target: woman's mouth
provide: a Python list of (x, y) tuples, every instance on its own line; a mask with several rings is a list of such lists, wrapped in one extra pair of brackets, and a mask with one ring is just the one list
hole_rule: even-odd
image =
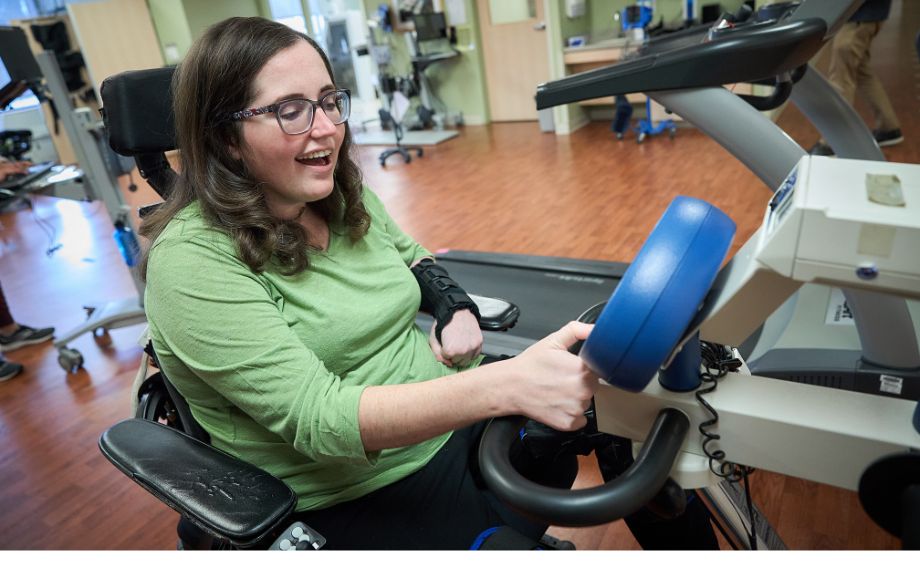
[(315, 151), (299, 156), (296, 160), (300, 163), (309, 166), (313, 166), (322, 167), (330, 164), (333, 151), (328, 149)]

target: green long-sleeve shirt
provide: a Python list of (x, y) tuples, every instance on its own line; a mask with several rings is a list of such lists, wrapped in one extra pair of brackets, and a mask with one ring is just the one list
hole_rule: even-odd
[(264, 469), (287, 482), (299, 497), (297, 510), (320, 508), (357, 498), (402, 478), (426, 464), (450, 436), (446, 434), (413, 446), (366, 453), (359, 435), (358, 404), (364, 386), (429, 380), (454, 371), (435, 360), (424, 333), (413, 322), (420, 303), (419, 287), (407, 265), (430, 253), (395, 226), (378, 197), (365, 188), (364, 201), (372, 220), (366, 237), (353, 244), (339, 226), (331, 225), (328, 251), (311, 254), (311, 266), (301, 274), (288, 277), (271, 270), (255, 274), (239, 258), (231, 238), (206, 223), (196, 202), (179, 212), (155, 242), (150, 255), (145, 305), (154, 346), (166, 374), (188, 401), (196, 419), (209, 432), (214, 446)]

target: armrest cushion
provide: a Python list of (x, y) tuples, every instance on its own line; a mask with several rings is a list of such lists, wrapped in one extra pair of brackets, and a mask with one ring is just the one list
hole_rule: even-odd
[(482, 330), (499, 331), (507, 330), (513, 327), (516, 323), (520, 314), (520, 310), (518, 306), (505, 300), (499, 298), (487, 297), (473, 294), (469, 294), (470, 298), (475, 302), (480, 314), (479, 326)]
[(294, 509), (296, 498), (292, 490), (282, 481), (262, 470), (164, 425), (140, 419), (128, 419), (115, 425), (104, 432), (99, 441), (99, 446), (104, 456), (124, 473), (163, 502), (206, 531), (245, 548), (259, 542)]

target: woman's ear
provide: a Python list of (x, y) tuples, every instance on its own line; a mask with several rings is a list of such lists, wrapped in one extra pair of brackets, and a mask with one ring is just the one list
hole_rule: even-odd
[(241, 152), (235, 140), (228, 140), (228, 151), (231, 157), (235, 160), (242, 160)]

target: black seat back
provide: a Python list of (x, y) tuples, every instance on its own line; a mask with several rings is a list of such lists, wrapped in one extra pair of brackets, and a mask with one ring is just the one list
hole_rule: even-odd
[(103, 102), (102, 113), (111, 148), (118, 154), (135, 157), (140, 173), (163, 198), (167, 198), (175, 176), (166, 159), (165, 153), (176, 148), (171, 83), (176, 67), (128, 71), (109, 77), (103, 81), (100, 92)]
[[(165, 412), (171, 411), (170, 415), (174, 416), (174, 420), (169, 420), (169, 425), (204, 443), (210, 443), (210, 436), (200, 425), (194, 417), (187, 402), (168, 378), (153, 348), (152, 342), (148, 342), (145, 350), (160, 369), (160, 373), (148, 378), (148, 386), (142, 387), (141, 392), (147, 395), (150, 399), (146, 401), (141, 397), (142, 408), (138, 409), (137, 418), (144, 418), (155, 422)], [(159, 405), (143, 404), (151, 401), (168, 401), (172, 408), (159, 408)]]

